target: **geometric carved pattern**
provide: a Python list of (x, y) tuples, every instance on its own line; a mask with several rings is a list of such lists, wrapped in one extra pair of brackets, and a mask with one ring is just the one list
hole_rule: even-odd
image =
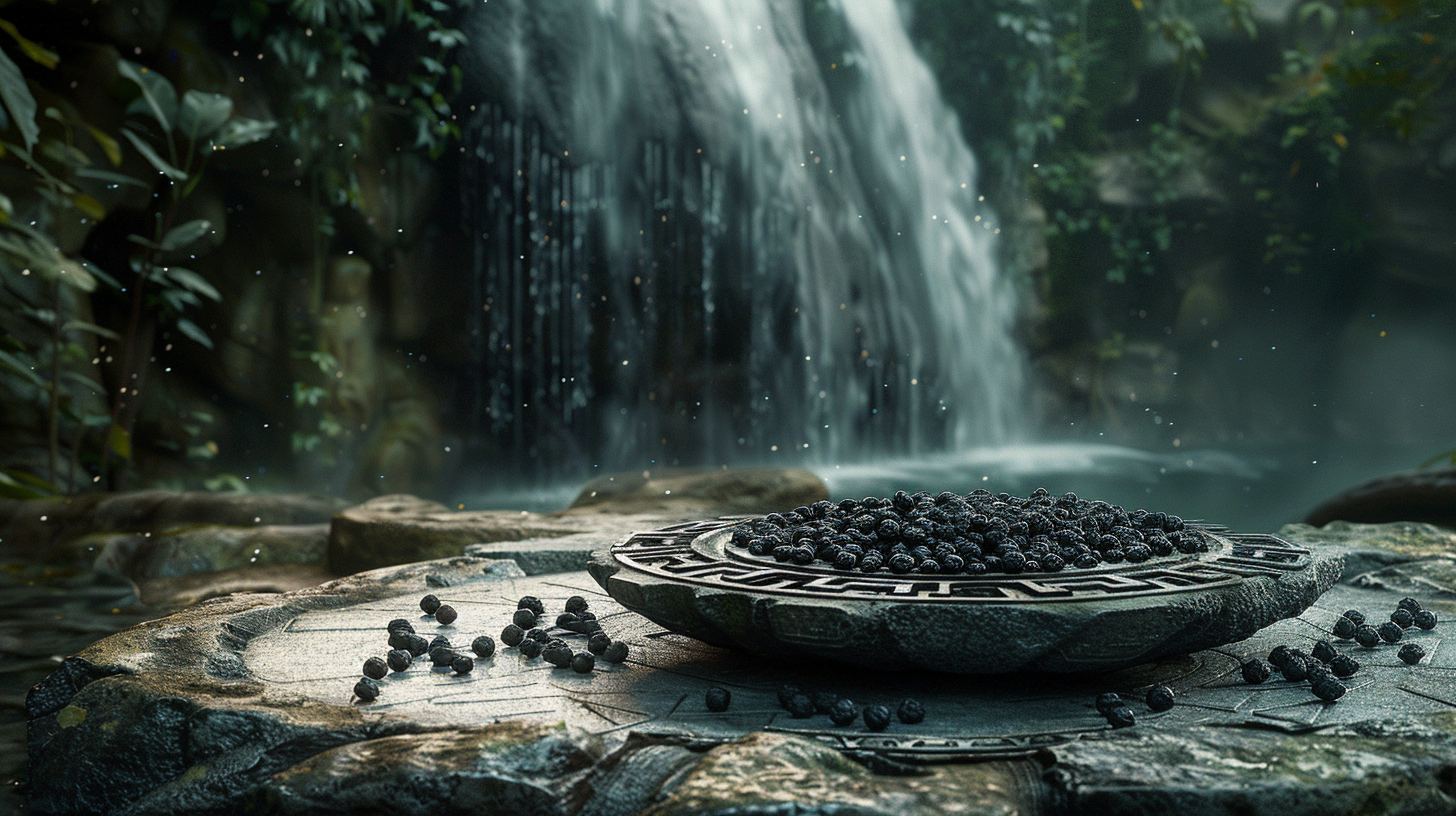
[(1308, 567), (1310, 552), (1268, 534), (1229, 534), (1224, 528), (1194, 523), (1188, 525), (1204, 533), (1210, 542), (1210, 551), (1176, 558), (1166, 557), (1141, 564), (1104, 565), (1094, 568), (1019, 575), (953, 576), (896, 575), (885, 571), (873, 574), (837, 570), (818, 562), (807, 566), (780, 563), (767, 556), (754, 556), (731, 544), (729, 531), (747, 519), (735, 518), (677, 524), (657, 531), (638, 533), (612, 548), (611, 556), (624, 567), (675, 581), (725, 589), (826, 599), (956, 603), (1026, 603), (1165, 595), (1233, 584), (1254, 576), (1276, 576)]

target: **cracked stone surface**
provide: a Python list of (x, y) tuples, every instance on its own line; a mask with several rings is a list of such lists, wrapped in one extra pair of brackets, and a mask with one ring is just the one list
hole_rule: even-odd
[[(811, 658), (766, 660), (671, 633), (615, 603), (583, 571), (527, 576), (512, 563), (462, 557), (380, 570), (292, 593), (224, 597), (114, 635), (68, 659), (28, 700), (32, 812), (223, 813), (324, 813), (388, 806), (390, 813), (489, 812), (569, 814), (803, 813), (1085, 813), (1292, 814), (1449, 812), (1456, 804), (1456, 652), (1447, 642), (1456, 623), (1456, 593), (1446, 581), (1453, 555), (1439, 546), (1441, 530), (1348, 528), (1340, 544), (1322, 545), (1321, 530), (1293, 526), (1280, 532), (1291, 541), (1340, 555), (1384, 550), (1392, 555), (1376, 569), (1349, 576), (1302, 613), (1236, 643), (1112, 672), (971, 678), (924, 671), (847, 670)], [(364, 656), (384, 653), (385, 623), (404, 616), (425, 636), (443, 633), (462, 646), (478, 633), (497, 635), (523, 594), (538, 595), (553, 615), (570, 595), (584, 595), (607, 633), (630, 644), (628, 661), (584, 675), (550, 667), (503, 647), (464, 677), (419, 665), (384, 679), (378, 701), (360, 704), (350, 693)], [(1408, 593), (1443, 616), (1437, 629), (1406, 634), (1428, 652), (1419, 665), (1407, 666), (1395, 657), (1397, 646), (1337, 645), (1364, 664), (1342, 700), (1323, 704), (1300, 682), (1242, 683), (1238, 664), (1281, 643), (1310, 649), (1344, 609), (1357, 608), (1380, 620)], [(838, 728), (822, 715), (796, 720), (777, 707), (777, 686), (785, 682), (849, 697), (860, 706), (918, 698), (929, 712), (925, 722), (870, 733), (861, 721)], [(1092, 707), (1096, 693), (1121, 692), (1137, 714), (1137, 726), (1112, 731)], [(422, 616), (416, 602), (429, 591), (460, 609), (460, 618), (449, 628)], [(1154, 682), (1172, 686), (1180, 704), (1156, 715), (1141, 700)], [(714, 685), (733, 691), (728, 712), (707, 712), (702, 695)]]

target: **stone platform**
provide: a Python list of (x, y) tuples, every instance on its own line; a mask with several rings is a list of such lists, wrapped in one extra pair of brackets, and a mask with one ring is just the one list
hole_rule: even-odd
[[(1358, 528), (1337, 528), (1334, 552), (1370, 569), (1350, 575), (1307, 611), (1236, 644), (1110, 673), (969, 678), (917, 670), (850, 672), (815, 660), (767, 661), (675, 635), (615, 604), (582, 572), (526, 577), (510, 563), (463, 557), (377, 571), (300, 592), (220, 599), (106, 639), (69, 661), (30, 697), (33, 812), (339, 812), (389, 803), (392, 814), (464, 811), (577, 814), (776, 812), (935, 813), (1237, 813), (1448, 812), (1456, 778), (1456, 653), (1447, 641), (1456, 622), (1456, 537), (1423, 525)], [(459, 645), (480, 633), (497, 635), (521, 594), (538, 595), (553, 614), (573, 593), (588, 597), (606, 632), (631, 644), (628, 661), (583, 675), (520, 659), (515, 649), (500, 649), (464, 677), (419, 666), (386, 679), (378, 701), (360, 704), (349, 693), (364, 657), (383, 653), (387, 620), (411, 617), (422, 634), (444, 633)], [(1399, 662), (1392, 647), (1341, 646), (1364, 664), (1343, 700), (1322, 704), (1300, 683), (1243, 684), (1237, 663), (1281, 643), (1308, 648), (1346, 607), (1381, 618), (1407, 593), (1444, 616), (1436, 630), (1409, 634), (1428, 654), (1416, 667)], [(924, 723), (869, 732), (861, 720), (841, 729), (822, 715), (799, 721), (778, 710), (775, 690), (783, 681), (847, 696), (861, 706), (917, 697), (929, 712)], [(1111, 689), (1131, 699), (1138, 725), (1111, 731), (1091, 705), (1096, 694)], [(435, 593), (461, 611), (452, 627), (431, 626), (415, 605), (424, 592)], [(1156, 681), (1174, 687), (1180, 704), (1164, 714), (1152, 714), (1140, 697)], [(716, 684), (734, 692), (728, 712), (707, 712), (702, 694)], [(1281, 534), (1313, 549), (1324, 533), (1293, 526)]]

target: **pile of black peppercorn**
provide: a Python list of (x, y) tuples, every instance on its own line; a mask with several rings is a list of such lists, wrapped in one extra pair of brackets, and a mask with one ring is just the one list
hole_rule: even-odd
[[(1388, 620), (1376, 626), (1368, 622), (1364, 614), (1357, 610), (1347, 610), (1335, 623), (1332, 634), (1340, 640), (1353, 640), (1363, 647), (1374, 648), (1382, 644), (1393, 644), (1401, 641), (1407, 632), (1413, 629), (1433, 630), (1439, 621), (1435, 611), (1424, 609), (1415, 598), (1406, 597), (1400, 600)], [(1425, 656), (1425, 649), (1417, 643), (1406, 643), (1398, 652), (1398, 658), (1410, 665), (1418, 664)]]
[[(870, 705), (860, 711), (853, 701), (830, 692), (806, 690), (795, 684), (783, 684), (778, 691), (779, 705), (795, 719), (806, 719), (818, 714), (826, 714), (836, 726), (847, 726), (861, 716), (870, 731), (881, 731), (888, 727), (891, 721), (890, 709), (883, 705)], [(923, 704), (912, 698), (906, 698), (899, 705), (895, 714), (902, 723), (913, 725), (922, 722), (926, 714)], [(709, 711), (726, 711), (730, 697), (726, 690), (716, 687), (707, 692), (705, 703)]]
[(733, 532), (732, 543), (753, 555), (803, 565), (822, 563), (843, 571), (981, 575), (989, 573), (1057, 572), (1068, 568), (1089, 569), (1104, 563), (1140, 563), (1156, 557), (1207, 551), (1209, 545), (1201, 532), (1186, 527), (1179, 517), (1160, 512), (1126, 511), (1118, 505), (1080, 499), (1072, 492), (1056, 498), (1040, 487), (1026, 499), (979, 489), (965, 495), (897, 492), (892, 498), (845, 499), (836, 504), (824, 501), (748, 521)]

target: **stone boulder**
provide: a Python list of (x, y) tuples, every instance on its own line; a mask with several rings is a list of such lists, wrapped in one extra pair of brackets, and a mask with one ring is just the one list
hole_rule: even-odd
[(585, 512), (628, 514), (651, 514), (667, 516), (759, 515), (783, 511), (829, 498), (827, 488), (820, 478), (807, 470), (784, 468), (746, 468), (710, 470), (668, 468), (638, 473), (618, 473), (596, 478), (585, 485), (566, 513)]

